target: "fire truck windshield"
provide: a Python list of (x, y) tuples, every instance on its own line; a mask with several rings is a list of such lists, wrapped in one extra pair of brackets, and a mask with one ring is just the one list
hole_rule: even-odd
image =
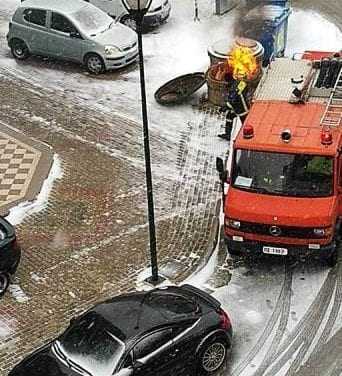
[(313, 155), (280, 153), (238, 149), (235, 152), (232, 173), (232, 186), (238, 189), (265, 194), (280, 195), (298, 197), (321, 197), (333, 195), (333, 158), (325, 156)]

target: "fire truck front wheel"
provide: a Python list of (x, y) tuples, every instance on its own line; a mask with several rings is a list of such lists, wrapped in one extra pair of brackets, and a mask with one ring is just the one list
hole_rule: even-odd
[(230, 255), (237, 256), (241, 255), (242, 253), (241, 251), (228, 246), (227, 244), (226, 246), (227, 250)]
[(334, 267), (337, 263), (339, 258), (339, 254), (341, 251), (342, 244), (340, 235), (339, 234), (336, 238), (335, 236), (335, 242), (334, 240), (335, 245), (331, 253), (325, 260), (326, 264), (330, 267)]
[(338, 260), (338, 251), (337, 247), (336, 247), (330, 256), (326, 259), (326, 263), (329, 267), (333, 267), (337, 264)]

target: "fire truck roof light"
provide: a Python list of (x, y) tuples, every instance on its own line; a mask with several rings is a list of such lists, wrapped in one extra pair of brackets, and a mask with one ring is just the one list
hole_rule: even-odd
[(332, 134), (330, 130), (322, 130), (321, 137), (321, 143), (324, 145), (331, 145), (333, 143), (333, 139)]
[(243, 136), (246, 140), (247, 139), (253, 138), (254, 134), (254, 130), (253, 126), (249, 124), (245, 124), (243, 127)]

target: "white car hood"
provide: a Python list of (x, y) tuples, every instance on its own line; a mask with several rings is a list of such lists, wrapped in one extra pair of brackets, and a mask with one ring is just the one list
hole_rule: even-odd
[(110, 45), (115, 46), (120, 48), (124, 48), (133, 45), (137, 40), (137, 34), (131, 29), (119, 23), (116, 23), (109, 29), (101, 33), (98, 33), (96, 36), (92, 37), (93, 40), (104, 45)]

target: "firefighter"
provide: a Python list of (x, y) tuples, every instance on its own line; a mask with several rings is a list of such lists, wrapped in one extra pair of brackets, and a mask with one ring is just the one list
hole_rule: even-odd
[(225, 127), (225, 133), (217, 135), (221, 138), (230, 141), (231, 137), (231, 133), (233, 128), (233, 122), (236, 117), (240, 117), (241, 122), (243, 123), (248, 114), (249, 110), (246, 97), (246, 82), (242, 81), (233, 80), (232, 84), (229, 89), (227, 101), (225, 106), (221, 108), (221, 112), (226, 112)]

